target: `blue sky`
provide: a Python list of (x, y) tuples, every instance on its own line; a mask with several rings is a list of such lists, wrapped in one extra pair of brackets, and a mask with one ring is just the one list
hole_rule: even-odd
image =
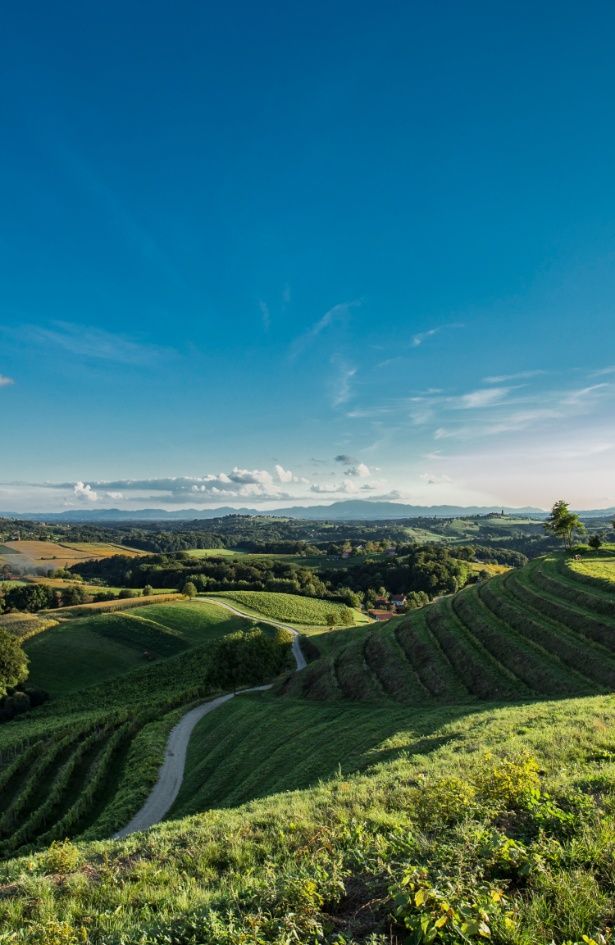
[(108, 4), (25, 3), (5, 12), (2, 43), (3, 75), (0, 221), (0, 510), (97, 506), (281, 505), (384, 496), (428, 505), (446, 502), (547, 506), (561, 494), (583, 508), (615, 505), (615, 246), (614, 5), (606, 3), (315, 3), (194, 3)]

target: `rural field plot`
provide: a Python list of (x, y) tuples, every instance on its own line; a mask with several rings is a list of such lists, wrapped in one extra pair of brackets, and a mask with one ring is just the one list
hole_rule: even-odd
[(41, 570), (53, 570), (70, 567), (80, 562), (123, 554), (133, 557), (142, 556), (142, 552), (107, 543), (81, 543), (67, 544), (51, 541), (22, 541), (16, 540), (5, 542), (0, 548), (0, 561), (14, 567), (17, 571), (25, 573)]
[(272, 619), (299, 625), (326, 626), (331, 618), (336, 625), (348, 625), (366, 623), (369, 619), (358, 610), (339, 603), (292, 594), (262, 591), (226, 591), (214, 593), (210, 595), (255, 615), (261, 615)]
[(568, 567), (574, 574), (613, 586), (615, 589), (615, 545), (611, 546), (592, 553), (585, 553), (580, 560), (568, 560)]

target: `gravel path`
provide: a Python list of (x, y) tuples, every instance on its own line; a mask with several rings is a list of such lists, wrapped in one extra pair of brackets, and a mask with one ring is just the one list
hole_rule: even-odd
[[(166, 747), (164, 761), (159, 773), (158, 781), (144, 804), (125, 827), (113, 835), (113, 839), (120, 839), (132, 833), (144, 830), (161, 821), (171, 808), (179, 792), (183, 780), (187, 750), (191, 734), (197, 723), (205, 716), (233, 698), (235, 694), (229, 693), (210, 700), (188, 711), (171, 731)], [(266, 623), (289, 630), (293, 635), (292, 650), (298, 672), (307, 666), (300, 646), (299, 635), (296, 629), (288, 625), (270, 619), (256, 618), (261, 623)], [(242, 617), (250, 616), (228, 604), (211, 598), (199, 598), (203, 602), (216, 605)], [(264, 691), (270, 689), (270, 684), (238, 691), (237, 695), (247, 692)]]

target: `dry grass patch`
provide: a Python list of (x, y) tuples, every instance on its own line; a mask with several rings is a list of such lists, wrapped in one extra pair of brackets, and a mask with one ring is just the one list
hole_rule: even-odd
[(141, 552), (110, 543), (76, 543), (66, 544), (50, 541), (26, 541), (17, 540), (4, 542), (2, 558), (5, 562), (20, 571), (26, 571), (30, 569), (43, 568), (52, 569), (67, 568), (84, 561), (109, 557), (120, 554), (132, 557), (142, 556)]

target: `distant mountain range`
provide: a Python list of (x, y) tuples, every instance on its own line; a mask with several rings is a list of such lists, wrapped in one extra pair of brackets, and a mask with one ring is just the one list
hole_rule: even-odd
[[(544, 510), (535, 507), (469, 506), (442, 505), (436, 506), (421, 506), (382, 501), (356, 500), (346, 500), (318, 506), (296, 506), (265, 511), (251, 508), (181, 509), (177, 510), (151, 509), (128, 510), (112, 509), (78, 509), (55, 513), (0, 513), (0, 517), (32, 521), (57, 522), (86, 522), (181, 521), (208, 520), (234, 515), (267, 516), (319, 521), (384, 520), (415, 518), (444, 518), (469, 517), (503, 512), (509, 515), (520, 515), (542, 519), (548, 514)], [(611, 508), (579, 511), (585, 517), (607, 517), (615, 515), (615, 507)]]

